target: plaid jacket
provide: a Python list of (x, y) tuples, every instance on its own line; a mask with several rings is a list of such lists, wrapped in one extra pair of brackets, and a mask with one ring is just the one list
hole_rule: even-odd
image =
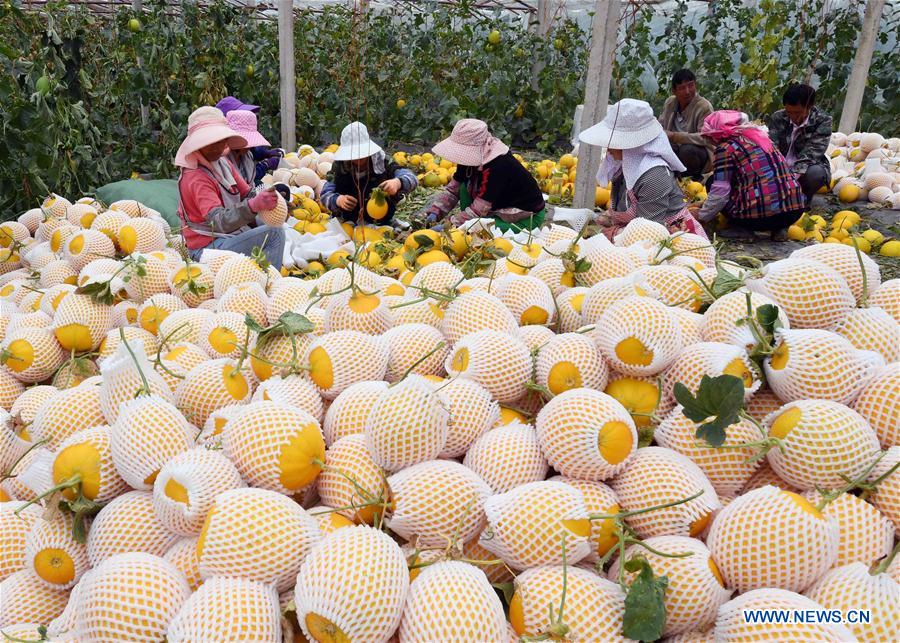
[(805, 200), (801, 187), (781, 153), (776, 150), (765, 152), (762, 148), (739, 137), (735, 137), (716, 146), (713, 182), (727, 182), (731, 187), (729, 199), (723, 210), (726, 217), (738, 219), (757, 219), (804, 209)]
[[(830, 165), (825, 155), (832, 132), (832, 117), (813, 106), (810, 111), (807, 123), (799, 129), (794, 145), (794, 155), (796, 159), (792, 169), (795, 174), (804, 174), (810, 165), (818, 164), (823, 165), (830, 175)], [(778, 110), (772, 115), (769, 125), (769, 137), (782, 155), (787, 156), (790, 146), (794, 124), (783, 110)]]

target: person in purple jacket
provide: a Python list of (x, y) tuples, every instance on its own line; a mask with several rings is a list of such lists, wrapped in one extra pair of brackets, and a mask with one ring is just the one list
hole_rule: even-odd
[[(255, 171), (253, 177), (244, 176), (250, 185), (258, 184), (265, 174), (278, 168), (281, 160), (285, 153), (283, 149), (272, 147), (268, 145), (256, 145), (248, 149), (255, 164)], [(246, 111), (258, 116), (259, 106), (245, 103), (233, 96), (226, 96), (215, 105), (227, 118), (229, 113), (233, 111)]]

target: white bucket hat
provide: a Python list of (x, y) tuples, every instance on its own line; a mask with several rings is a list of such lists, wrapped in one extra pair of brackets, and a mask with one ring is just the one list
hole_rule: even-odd
[(632, 149), (643, 145), (653, 140), (663, 132), (662, 126), (655, 117), (651, 106), (646, 101), (625, 98), (610, 106), (603, 120), (580, 133), (579, 139), (588, 144), (615, 149)]
[(379, 153), (383, 153), (383, 149), (371, 140), (366, 126), (359, 121), (348, 124), (342, 131), (340, 145), (333, 158), (334, 161), (347, 161), (367, 158)]

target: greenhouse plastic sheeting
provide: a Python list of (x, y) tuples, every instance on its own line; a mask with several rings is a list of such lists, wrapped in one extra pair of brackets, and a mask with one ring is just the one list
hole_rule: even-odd
[(128, 179), (105, 185), (97, 189), (96, 194), (97, 198), (107, 205), (122, 199), (134, 199), (145, 205), (158, 211), (173, 229), (179, 229), (181, 225), (177, 212), (179, 198), (178, 194), (177, 181), (170, 179), (146, 180)]

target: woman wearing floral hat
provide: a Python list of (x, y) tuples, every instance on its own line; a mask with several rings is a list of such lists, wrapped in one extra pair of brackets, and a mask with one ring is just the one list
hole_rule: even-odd
[(462, 119), (456, 123), (450, 136), (432, 148), (435, 154), (456, 164), (457, 169), (451, 181), (430, 207), (427, 214), (431, 220), (442, 220), (458, 204), (461, 211), (450, 218), (450, 223), (457, 226), (468, 220), (479, 218), (492, 218), (496, 228), (502, 232), (536, 229), (543, 224), (545, 217), (545, 203), (543, 195), (535, 179), (512, 154), (508, 146), (490, 134), (487, 124), (478, 119)]
[(192, 257), (197, 261), (205, 248), (223, 249), (249, 255), (257, 247), (261, 248), (272, 265), (281, 268), (285, 236), (283, 229), (266, 226), (255, 227), (256, 213), (274, 208), (280, 196), (276, 191), (263, 191), (251, 197), (251, 188), (224, 154), (229, 148), (240, 149), (247, 146), (247, 140), (228, 126), (226, 119), (218, 108), (205, 106), (193, 111), (188, 120), (188, 133), (176, 154), (175, 163), (180, 169), (178, 214), (182, 222), (182, 235)]
[(608, 214), (600, 219), (605, 234), (612, 239), (628, 222), (637, 217), (649, 219), (666, 226), (672, 232), (681, 230), (707, 237), (702, 227), (694, 218), (686, 206), (683, 192), (676, 181), (675, 172), (685, 172), (685, 167), (674, 152), (662, 127), (654, 116), (652, 108), (647, 102), (633, 99), (623, 99), (610, 107), (602, 121), (582, 132), (578, 139), (588, 144), (607, 148), (607, 153), (597, 175), (597, 184), (604, 186), (611, 182), (612, 188)]
[(271, 147), (270, 143), (259, 132), (257, 126), (257, 116), (253, 111), (239, 109), (229, 111), (226, 117), (229, 126), (247, 141), (246, 147), (238, 149), (231, 149), (227, 157), (234, 165), (245, 181), (252, 186), (259, 184), (267, 172), (277, 169), (281, 158), (283, 154), (283, 150)]
[[(334, 153), (332, 174), (323, 187), (320, 197), (326, 208), (338, 217), (346, 221), (357, 222), (361, 218), (368, 223), (389, 223), (400, 200), (417, 186), (417, 178), (412, 172), (387, 160), (383, 149), (370, 139), (366, 126), (359, 122), (352, 122), (342, 130), (340, 147)], [(367, 209), (367, 203), (375, 188), (379, 188), (386, 194), (385, 203), (387, 209), (383, 216), (376, 218), (370, 215)]]

